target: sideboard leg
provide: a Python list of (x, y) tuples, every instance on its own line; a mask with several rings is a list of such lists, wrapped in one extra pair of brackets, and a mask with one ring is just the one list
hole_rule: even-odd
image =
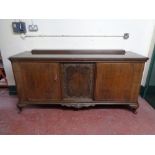
[(22, 107), (17, 104), (17, 108), (19, 114), (20, 113), (22, 112)]
[(134, 114), (137, 114), (137, 109), (134, 109), (132, 110)]
[(137, 114), (137, 110), (139, 106), (138, 107), (138, 103), (137, 105), (129, 105), (131, 110), (134, 114)]

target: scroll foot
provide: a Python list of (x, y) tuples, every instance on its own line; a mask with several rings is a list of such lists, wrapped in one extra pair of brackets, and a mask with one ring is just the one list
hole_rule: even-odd
[(21, 113), (22, 111), (22, 107), (18, 105), (17, 106), (18, 113)]
[(131, 111), (135, 114), (137, 114), (138, 105), (130, 105), (130, 107)]

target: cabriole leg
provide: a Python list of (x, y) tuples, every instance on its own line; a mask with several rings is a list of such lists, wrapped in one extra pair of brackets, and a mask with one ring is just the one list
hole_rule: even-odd
[(131, 110), (134, 114), (137, 114), (137, 110), (139, 106), (138, 104), (133, 104), (135, 105), (130, 104), (132, 105), (129, 105)]
[(22, 108), (18, 103), (17, 106), (18, 113), (21, 113), (22, 112)]

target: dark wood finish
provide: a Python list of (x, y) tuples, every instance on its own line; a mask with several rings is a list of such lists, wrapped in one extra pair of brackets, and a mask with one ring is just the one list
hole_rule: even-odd
[[(4, 88), (8, 87), (7, 82), (5, 71), (3, 65), (1, 57), (1, 56), (0, 54), (0, 88)], [(3, 78), (4, 80), (5, 81), (1, 81)]]
[(139, 93), (140, 84), (141, 80), (142, 73), (144, 65), (143, 63), (97, 63), (96, 66), (96, 76), (95, 95), (95, 100), (107, 101), (116, 102), (125, 102), (136, 103), (137, 101), (137, 97)]
[(93, 89), (94, 72), (93, 70), (94, 68), (94, 64), (92, 63), (63, 63), (62, 67), (63, 75), (62, 82), (63, 80), (63, 98), (67, 100), (75, 100), (73, 99), (80, 100), (84, 100), (88, 99), (88, 100), (92, 99)]
[(13, 69), (17, 85), (17, 88), (18, 94), (20, 98), (20, 102), (25, 101), (30, 101), (28, 102), (35, 101), (33, 102), (44, 101), (51, 101), (60, 100), (61, 98), (60, 79), (60, 67), (58, 63), (44, 62), (16, 62), (14, 63), (13, 64)]
[(110, 55), (108, 54), (113, 55), (123, 55), (125, 54), (125, 50), (120, 50), (122, 49), (118, 50), (111, 50), (113, 49), (109, 50), (40, 50), (34, 49), (36, 50), (32, 50), (31, 53), (34, 54), (106, 54)]
[[(105, 61), (109, 62), (109, 61), (113, 62), (117, 62), (119, 61), (124, 62), (122, 61), (135, 62), (144, 62), (148, 60), (148, 58), (134, 53), (133, 52), (125, 51), (125, 54), (116, 54), (119, 53), (124, 53), (123, 50), (83, 50), (52, 50), (46, 51), (45, 49), (45, 54), (41, 54), (44, 52), (40, 50), (40, 54), (32, 54), (33, 49), (32, 51), (28, 52), (24, 52), (13, 56), (9, 58), (9, 60), (14, 61), (18, 60), (19, 61), (37, 61), (35, 60), (45, 61), (49, 60), (53, 62), (93, 62), (101, 62)], [(37, 51), (34, 51), (34, 53), (39, 53), (38, 49)], [(54, 54), (49, 54), (52, 53)], [(70, 53), (72, 54), (69, 54)], [(86, 53), (88, 54), (85, 54)], [(103, 54), (104, 53), (106, 54)]]
[[(126, 51), (124, 55), (119, 54), (113, 55), (109, 54), (99, 54), (97, 58), (94, 54), (92, 58), (90, 57), (93, 53), (85, 57), (67, 57), (67, 54), (64, 58), (63, 55), (66, 51), (60, 50), (59, 56), (62, 54), (62, 57), (55, 56), (58, 54), (49, 54), (41, 55), (44, 51), (41, 50), (41, 54), (33, 54), (30, 52), (26, 52), (10, 57), (12, 63), (19, 99), (19, 104), (16, 106), (20, 108), (26, 105), (31, 104), (59, 104), (67, 106), (72, 106), (77, 108), (97, 105), (98, 104), (109, 104), (107, 105), (116, 104), (128, 105), (134, 110), (138, 108), (138, 97), (141, 80), (142, 75), (145, 62), (148, 58), (132, 53)], [(83, 50), (81, 51), (72, 50), (75, 51), (71, 54), (78, 54), (83, 52)], [(50, 53), (54, 51), (56, 50), (50, 50)], [(100, 49), (97, 53), (101, 53)]]

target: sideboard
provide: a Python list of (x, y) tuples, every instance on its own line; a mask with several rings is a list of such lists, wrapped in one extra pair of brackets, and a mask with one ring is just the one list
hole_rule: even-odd
[(9, 58), (12, 64), (13, 71), (15, 79), (19, 101), (17, 107), (21, 110), (25, 106), (35, 104), (58, 104), (60, 105), (78, 108), (91, 106), (104, 104), (109, 105), (128, 105), (134, 112), (138, 107), (138, 98), (143, 71), (144, 65), (148, 58), (135, 53), (123, 50), (34, 50), (26, 52), (20, 53)]

